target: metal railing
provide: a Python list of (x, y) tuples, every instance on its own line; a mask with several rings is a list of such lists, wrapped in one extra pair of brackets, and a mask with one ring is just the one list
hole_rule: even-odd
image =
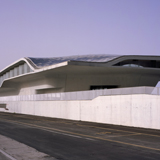
[(160, 95), (160, 88), (154, 87), (130, 87), (132, 88), (127, 88), (109, 89), (94, 90), (84, 91), (70, 92), (56, 93), (45, 94), (27, 95), (9, 96), (4, 97), (0, 97), (0, 102), (13, 101), (63, 101), (80, 100), (91, 100), (99, 96), (103, 96), (118, 95), (124, 95), (141, 94), (159, 95)]

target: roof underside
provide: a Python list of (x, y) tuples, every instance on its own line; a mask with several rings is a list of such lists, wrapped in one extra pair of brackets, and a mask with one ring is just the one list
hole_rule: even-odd
[(39, 58), (27, 57), (38, 67), (44, 67), (60, 63), (67, 61), (75, 61), (90, 62), (107, 62), (116, 58), (120, 57), (121, 56), (113, 55), (106, 55), (102, 54), (104, 55), (89, 55), (73, 56), (61, 57), (45, 58)]

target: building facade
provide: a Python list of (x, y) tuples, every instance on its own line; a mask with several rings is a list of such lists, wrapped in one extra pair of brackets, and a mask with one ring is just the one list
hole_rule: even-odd
[(65, 92), (82, 91), (98, 89), (122, 88), (127, 87), (150, 86), (156, 86), (160, 78), (160, 56), (144, 56), (130, 55), (126, 56), (96, 55), (84, 55), (82, 56), (70, 56), (66, 57), (44, 58), (33, 58), (31, 57), (23, 58), (17, 61), (5, 68), (0, 72), (0, 96), (27, 95), (41, 94), (50, 93)]

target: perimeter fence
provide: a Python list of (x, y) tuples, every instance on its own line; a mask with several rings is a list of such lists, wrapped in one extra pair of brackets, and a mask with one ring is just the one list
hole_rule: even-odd
[(158, 95), (160, 95), (160, 88), (156, 87), (130, 87), (132, 88), (127, 88), (109, 89), (94, 90), (84, 91), (70, 92), (56, 93), (42, 94), (28, 95), (24, 95), (12, 96), (0, 97), (0, 102), (13, 101), (64, 101), (81, 100), (91, 100), (99, 96), (103, 96), (120, 95), (124, 95), (141, 94)]

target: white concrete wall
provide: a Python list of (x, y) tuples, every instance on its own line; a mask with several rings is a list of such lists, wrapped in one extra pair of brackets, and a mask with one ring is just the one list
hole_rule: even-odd
[(160, 96), (156, 95), (147, 95), (141, 94), (143, 95), (127, 95), (105, 96), (101, 96), (96, 98), (92, 100), (84, 101), (24, 101), (6, 102), (9, 110), (4, 112), (12, 112), (26, 114), (44, 116), (49, 117), (53, 117), (67, 119), (86, 121), (103, 123), (110, 124), (139, 127), (156, 129), (160, 129)]
[(63, 92), (64, 90), (65, 83), (65, 79), (64, 76), (58, 77), (48, 78), (36, 79), (31, 81), (27, 81), (24, 83), (20, 84), (20, 85), (19, 89), (20, 87), (19, 95), (27, 95), (36, 94), (36, 91), (42, 91), (39, 93), (45, 93), (45, 91), (52, 89), (50, 92), (49, 91), (46, 93), (55, 92), (55, 93), (58, 92)]
[[(17, 78), (17, 82), (11, 81), (11, 80), (4, 83), (2, 88), (0, 88), (0, 97), (2, 96), (15, 95), (21, 95), (42, 94), (53, 93), (68, 92), (81, 91), (90, 90), (90, 86), (102, 86), (104, 85), (117, 86), (121, 88), (125, 87), (148, 86), (155, 86), (157, 82), (158, 82), (160, 78), (157, 76), (153, 76), (149, 74), (145, 75), (146, 74), (136, 73), (132, 73), (119, 72), (119, 74), (117, 69), (117, 72), (100, 73), (94, 74), (95, 73), (89, 74), (69, 74), (63, 73), (65, 74), (55, 75), (54, 73), (50, 72), (49, 73), (45, 75), (45, 72), (40, 74), (34, 74), (31, 76), (28, 75), (28, 78), (22, 77)], [(15, 90), (10, 90), (13, 88)], [(18, 72), (17, 70), (16, 68), (16, 72)], [(20, 78), (24, 78), (23, 80)], [(3, 75), (6, 76), (8, 75)]]

